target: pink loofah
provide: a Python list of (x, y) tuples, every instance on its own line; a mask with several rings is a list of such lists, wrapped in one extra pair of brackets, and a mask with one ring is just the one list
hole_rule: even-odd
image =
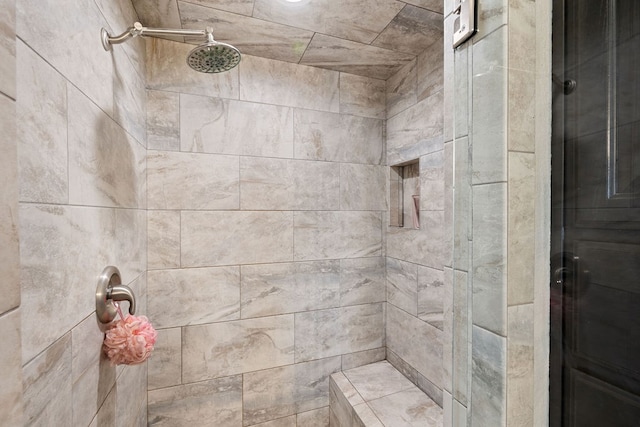
[(120, 319), (116, 320), (110, 329), (106, 332), (103, 349), (113, 365), (123, 364), (132, 365), (143, 363), (150, 356), (158, 334), (145, 316), (136, 316), (130, 315), (124, 319), (119, 308)]

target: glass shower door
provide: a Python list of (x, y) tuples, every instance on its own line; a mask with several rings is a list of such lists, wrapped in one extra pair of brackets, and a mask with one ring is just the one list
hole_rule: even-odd
[(550, 426), (640, 427), (640, 0), (555, 0), (554, 5), (554, 85), (552, 167), (551, 351), (550, 370)]

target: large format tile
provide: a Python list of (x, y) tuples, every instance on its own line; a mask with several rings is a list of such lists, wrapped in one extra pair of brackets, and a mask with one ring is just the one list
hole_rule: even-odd
[(67, 84), (63, 77), (27, 46), (19, 41), (17, 45), (18, 57), (18, 70), (17, 85), (20, 95), (15, 108), (19, 153), (20, 201), (51, 203), (68, 203), (68, 188), (67, 94)]
[[(426, 395), (416, 388), (393, 394), (368, 402), (373, 411), (385, 426), (402, 427), (438, 427), (443, 425), (442, 410), (433, 400), (429, 399)], [(405, 409), (401, 412), (398, 408)]]
[(442, 14), (418, 7), (410, 5), (406, 5), (393, 19), (389, 24), (376, 38), (372, 44), (376, 46), (400, 52), (416, 55), (420, 54), (431, 45), (437, 42), (439, 37), (443, 31), (443, 19)]
[(330, 376), (329, 393), (329, 404), (332, 411), (340, 426), (350, 426), (353, 415), (353, 407), (358, 404), (365, 403), (362, 397), (344, 374), (344, 372), (338, 372)]
[(314, 427), (329, 427), (329, 407), (324, 407), (322, 408), (316, 409), (309, 411), (304, 412), (297, 414), (297, 426)]
[(502, 336), (506, 335), (507, 281), (507, 199), (507, 185), (503, 183), (473, 186), (473, 228), (474, 232), (472, 249), (473, 253), (473, 323)]
[(345, 371), (344, 374), (362, 397), (366, 401), (374, 400), (387, 395), (414, 388), (416, 386), (390, 364), (385, 361), (376, 363)]
[(380, 119), (385, 119), (385, 82), (382, 80), (345, 73), (340, 75), (340, 113)]
[(239, 160), (237, 156), (229, 156), (209, 154), (182, 153), (169, 151), (149, 151), (147, 163), (148, 205), (150, 209), (208, 209), (212, 210), (239, 209)]
[(148, 361), (148, 389), (151, 390), (173, 386), (180, 385), (182, 380), (182, 374), (181, 370), (182, 364), (181, 353), (182, 349), (181, 344), (181, 328), (171, 328), (158, 330), (157, 340), (154, 346), (152, 356)]
[(119, 125), (110, 118), (79, 91), (72, 86), (68, 86), (68, 110), (69, 120), (68, 124), (69, 176), (69, 203), (83, 205), (125, 207), (130, 208), (145, 207), (146, 203), (146, 150)]
[(157, 390), (148, 391), (149, 398), (148, 419), (149, 426), (189, 427), (210, 425), (211, 421), (215, 419), (215, 425), (221, 427), (239, 427), (242, 423), (242, 376), (238, 375), (218, 379)]
[(294, 236), (295, 246), (294, 259), (299, 260), (353, 258), (380, 255), (382, 250), (381, 229), (381, 213), (372, 211), (324, 211), (320, 212), (294, 212)]
[(342, 355), (342, 370), (344, 371), (350, 369), (385, 360), (386, 356), (386, 347), (381, 347), (376, 349), (366, 350)]
[(444, 211), (423, 211), (420, 215), (420, 230), (396, 227), (388, 227), (386, 235), (386, 244), (387, 256), (434, 268), (442, 268), (446, 259), (447, 243), (445, 240), (444, 227)]
[(208, 73), (202, 73), (192, 70), (187, 64), (185, 59), (194, 46), (188, 44), (155, 38), (149, 38), (146, 42), (147, 53), (146, 80), (148, 89), (163, 90), (167, 91), (209, 96), (217, 96), (223, 98), (239, 99), (239, 78), (238, 67), (226, 72), (214, 74)]
[(23, 371), (23, 377), (24, 425), (28, 426), (39, 425), (73, 425), (72, 416), (72, 359), (71, 334), (66, 334), (40, 355), (24, 366)]
[(163, 150), (180, 151), (180, 137), (182, 130), (180, 124), (180, 98), (179, 94), (171, 92), (152, 90), (147, 90), (147, 145), (150, 150)]
[(302, 56), (314, 33), (296, 26), (292, 26), (290, 22), (280, 23), (241, 15), (211, 8), (207, 8), (184, 1), (179, 1), (181, 20), (184, 28), (202, 29), (210, 26), (214, 28), (214, 36), (217, 41), (231, 43), (243, 54), (275, 59), (282, 61), (297, 63)]
[(403, 111), (417, 103), (417, 85), (416, 60), (412, 60), (405, 65), (398, 71), (388, 79), (386, 81), (386, 95), (387, 103), (386, 118), (388, 119)]
[(180, 266), (180, 211), (161, 211), (149, 210), (147, 213), (147, 269), (175, 268)]
[(183, 382), (191, 382), (271, 368), (291, 364), (294, 360), (294, 315), (285, 315), (185, 327), (183, 330), (182, 371)]
[(435, 269), (428, 267), (418, 266), (418, 284), (417, 288), (418, 306), (418, 317), (442, 330), (443, 315), (444, 285), (444, 274), (443, 270)]
[(340, 187), (341, 183), (340, 166), (336, 163), (295, 160), (253, 158), (249, 157), (242, 157), (240, 161), (240, 192), (241, 196), (240, 205), (243, 210), (337, 210), (340, 206)]
[(0, 92), (14, 99), (16, 98), (16, 46), (15, 35), (16, 13), (14, 0), (2, 0), (0, 3), (0, 29), (0, 59)]
[(148, 293), (149, 317), (154, 323), (157, 328), (166, 328), (202, 324), (220, 321), (240, 319), (240, 267), (214, 267), (212, 268), (198, 268), (148, 271)]
[(387, 257), (387, 262), (386, 266), (387, 274), (387, 302), (394, 305), (412, 315), (417, 317), (418, 299), (418, 265)]
[(387, 211), (386, 193), (387, 183), (389, 180), (386, 166), (351, 164), (340, 164), (340, 209), (345, 210), (372, 210)]
[(378, 302), (386, 301), (385, 265), (385, 257), (372, 257), (365, 258), (341, 259), (340, 282), (340, 305), (342, 306)]
[(507, 391), (506, 374), (507, 353), (506, 346), (506, 339), (482, 328), (474, 325), (472, 335), (473, 348), (472, 353), (472, 375), (470, 412), (473, 425), (477, 425), (481, 419), (483, 424), (499, 427), (506, 426), (506, 395)]
[[(405, 4), (395, 0), (369, 0), (365, 3), (361, 0), (352, 0), (336, 3), (329, 0), (321, 0), (307, 3), (305, 8), (293, 7), (286, 3), (272, 2), (268, 0), (256, 0), (254, 14), (256, 18), (269, 20), (287, 25), (294, 23), (296, 27), (305, 29), (324, 34), (331, 34), (346, 39), (369, 44), (383, 30), (402, 8)], [(375, 10), (375, 14), (371, 13), (367, 14), (362, 13), (363, 8)]]
[(440, 34), (434, 37), (434, 42), (423, 52), (417, 58), (416, 70), (417, 80), (417, 102), (425, 99), (435, 93), (443, 90), (444, 80), (444, 60), (443, 31), (441, 27)]
[(324, 407), (329, 404), (329, 379), (330, 375), (340, 370), (340, 357), (330, 358), (244, 374), (243, 391), (244, 400), (243, 411), (243, 425), (246, 426)]
[(242, 300), (241, 304), (242, 318), (256, 317), (281, 314), (336, 307), (340, 306), (340, 263), (336, 260), (325, 261), (260, 265), (247, 265), (241, 267), (241, 290)]
[(298, 313), (295, 316), (295, 358), (296, 362), (312, 360), (381, 347), (384, 343), (384, 316), (383, 307), (381, 303), (363, 305), (339, 308)]
[(20, 311), (19, 309), (0, 316), (0, 333), (3, 338), (4, 345), (0, 348), (0, 369), (3, 373), (2, 386), (0, 389), (0, 411), (3, 415), (3, 421), (8, 426), (15, 426), (22, 425), (23, 413), (23, 393), (22, 368), (20, 346)]
[(293, 109), (288, 107), (200, 96), (180, 94), (180, 150), (186, 151), (253, 156), (278, 157), (289, 158), (293, 157)]
[(4, 131), (0, 139), (0, 148), (3, 154), (0, 158), (0, 180), (3, 184), (0, 188), (0, 269), (3, 275), (2, 285), (0, 285), (0, 290), (3, 294), (0, 304), (0, 314), (18, 306), (21, 298), (20, 263), (19, 245), (18, 190), (19, 185), (17, 159), (17, 142), (15, 136), (15, 102), (0, 94), (0, 128)]
[(312, 109), (331, 112), (339, 112), (339, 73), (312, 67), (308, 67), (246, 55), (239, 66), (240, 80), (240, 99), (245, 101)]
[(533, 304), (525, 304), (508, 308), (507, 366), (507, 379), (508, 387), (506, 393), (507, 408), (506, 409), (507, 425), (534, 425), (534, 344), (534, 309)]
[(378, 165), (383, 163), (383, 149), (384, 145), (382, 120), (361, 117), (307, 110), (298, 109), (294, 110), (294, 135), (295, 157), (302, 159), (371, 164)]
[(257, 212), (249, 211), (209, 212), (183, 211), (181, 219), (181, 257), (183, 267), (247, 264), (292, 261), (293, 255), (293, 216), (291, 212)]

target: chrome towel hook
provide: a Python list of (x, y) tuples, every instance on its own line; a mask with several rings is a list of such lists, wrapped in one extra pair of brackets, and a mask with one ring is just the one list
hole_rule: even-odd
[(99, 321), (104, 324), (109, 323), (115, 319), (117, 312), (117, 308), (113, 301), (129, 301), (129, 312), (131, 315), (135, 314), (136, 305), (134, 292), (127, 286), (122, 284), (119, 270), (113, 266), (107, 266), (100, 275), (96, 291), (96, 315)]

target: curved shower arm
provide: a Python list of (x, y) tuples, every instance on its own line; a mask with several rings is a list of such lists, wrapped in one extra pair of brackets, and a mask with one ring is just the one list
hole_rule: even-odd
[(102, 28), (101, 33), (101, 38), (104, 49), (108, 51), (111, 50), (111, 45), (122, 43), (131, 38), (139, 36), (143, 37), (148, 36), (152, 37), (167, 36), (182, 36), (205, 37), (212, 33), (212, 29), (208, 28), (206, 30), (174, 29), (152, 28), (145, 27), (139, 22), (135, 22), (132, 27), (129, 27), (126, 31), (119, 35), (113, 36), (110, 35), (105, 28)]

